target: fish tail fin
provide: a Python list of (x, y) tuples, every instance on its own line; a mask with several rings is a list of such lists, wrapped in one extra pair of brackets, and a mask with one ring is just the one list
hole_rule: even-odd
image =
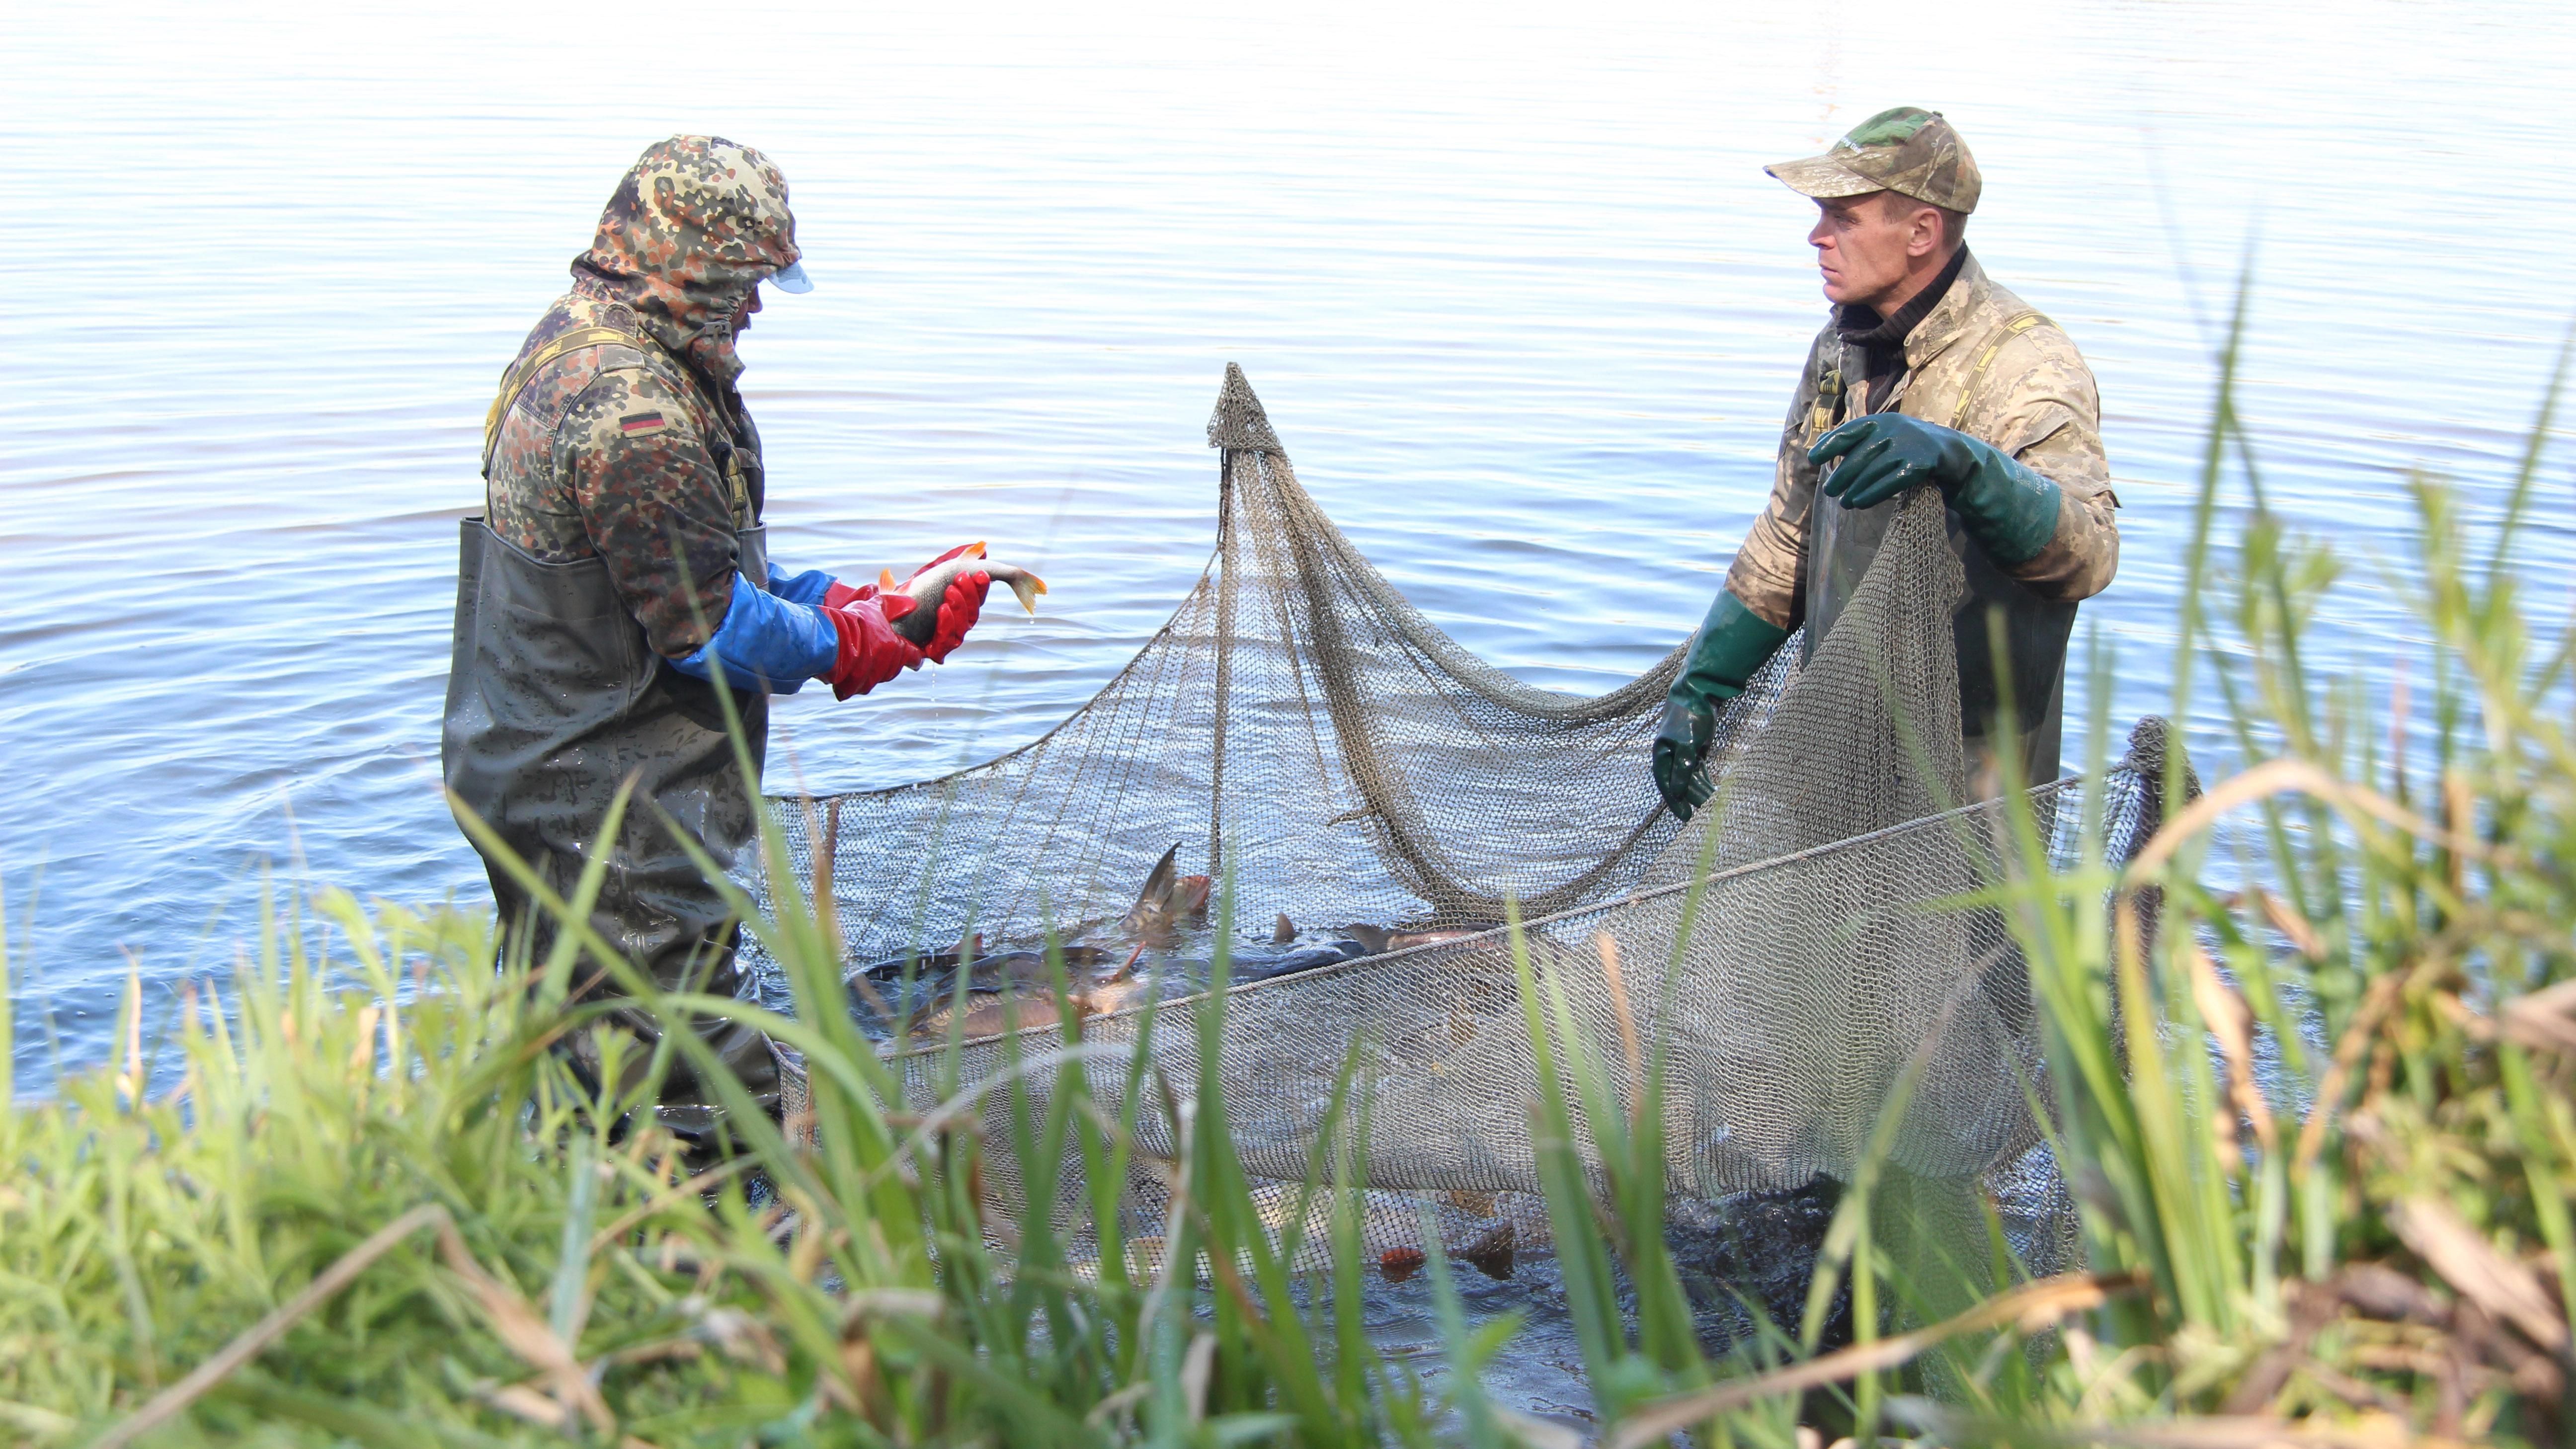
[(1047, 592), (1045, 583), (1034, 575), (1023, 572), (1008, 581), (1013, 592), (1028, 614), (1034, 615), (1036, 597)]
[(1140, 905), (1150, 904), (1159, 906), (1167, 901), (1175, 886), (1177, 878), (1177, 841), (1153, 867), (1137, 899)]

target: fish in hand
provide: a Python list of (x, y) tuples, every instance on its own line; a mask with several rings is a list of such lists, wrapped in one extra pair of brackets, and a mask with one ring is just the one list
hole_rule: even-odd
[(913, 606), (898, 616), (894, 608), (886, 610), (891, 629), (916, 646), (926, 646), (934, 635), (941, 604), (949, 585), (962, 574), (982, 571), (994, 582), (1007, 585), (1029, 614), (1034, 615), (1036, 598), (1049, 592), (1043, 580), (1023, 568), (987, 558), (985, 541), (976, 541), (946, 555), (916, 572), (911, 578), (898, 583), (889, 570), (880, 571), (879, 594), (881, 598), (907, 597)]

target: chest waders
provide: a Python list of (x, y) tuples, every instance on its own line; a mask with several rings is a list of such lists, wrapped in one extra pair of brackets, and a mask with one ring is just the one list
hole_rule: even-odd
[[(757, 836), (756, 781), (744, 778), (712, 684), (681, 673), (654, 652), (600, 557), (559, 563), (539, 561), (491, 530), (482, 516), (462, 519), (457, 599), (442, 740), (445, 784), (554, 890), (569, 900), (622, 783), (635, 784), (591, 918), (597, 932), (664, 988), (734, 994), (737, 922), (674, 836), (679, 831), (718, 862), (730, 866)], [(719, 454), (733, 492), (741, 575), (766, 581), (766, 529), (757, 520), (760, 466), (754, 439)], [(612, 343), (648, 349), (656, 344), (633, 334), (593, 326), (557, 337), (505, 376), (485, 429), (486, 476), (500, 424), (519, 392), (549, 364), (576, 348)], [(486, 859), (507, 951), (544, 960), (558, 926), (501, 868)], [(775, 1100), (775, 1068), (757, 1031), (704, 1020), (697, 1028), (758, 1098)], [(711, 1134), (716, 1116), (684, 1056), (674, 1056), (663, 1093), (665, 1124), (696, 1142)], [(754, 768), (765, 755), (767, 697), (752, 688), (732, 691)], [(649, 1015), (630, 1009), (613, 1020), (644, 1044), (627, 1055), (627, 1073), (640, 1076), (659, 1026)], [(596, 1053), (586, 1038), (569, 1046), (576, 1066), (596, 1073)], [(585, 956), (575, 967), (575, 983), (587, 982), (599, 968)]]
[[(2026, 785), (2044, 783), (2059, 776), (2065, 659), (2077, 605), (2040, 598), (2008, 575), (1964, 531), (1955, 513), (1948, 519), (1951, 548), (1962, 561), (1967, 587), (1954, 616), (1963, 728), (1972, 792), (1990, 797), (2003, 787), (1995, 753), (2004, 737), (2018, 741)], [(1810, 515), (1805, 612), (1808, 640), (1822, 639), (1857, 588), (1896, 514), (1897, 499), (1854, 511), (1818, 494)], [(1851, 348), (1827, 352), (1807, 444), (1844, 419), (1868, 410), (1861, 394), (1846, 387), (1846, 379), (1864, 376)], [(1980, 353), (1947, 425), (1962, 427), (1991, 361), (2004, 342), (2045, 319), (2027, 311), (2010, 319), (1979, 344)], [(2003, 621), (2003, 652), (1997, 655), (1991, 630), (1997, 616)], [(2014, 718), (1999, 722), (2007, 679)], [(1901, 387), (1878, 410), (1894, 409), (1904, 396)]]

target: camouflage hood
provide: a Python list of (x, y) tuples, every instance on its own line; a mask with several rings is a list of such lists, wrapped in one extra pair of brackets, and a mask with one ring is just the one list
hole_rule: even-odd
[(626, 173), (602, 214), (595, 241), (572, 265), (578, 291), (598, 300), (625, 304), (652, 337), (721, 388), (731, 388), (743, 367), (734, 350), (732, 319), (757, 282), (800, 259), (785, 179), (763, 153), (719, 137), (677, 136), (649, 147)]

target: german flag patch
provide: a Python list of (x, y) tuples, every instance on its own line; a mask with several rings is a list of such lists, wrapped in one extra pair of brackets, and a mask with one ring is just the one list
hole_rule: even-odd
[(661, 411), (647, 411), (620, 417), (618, 425), (622, 435), (630, 437), (655, 434), (665, 430), (669, 424)]

